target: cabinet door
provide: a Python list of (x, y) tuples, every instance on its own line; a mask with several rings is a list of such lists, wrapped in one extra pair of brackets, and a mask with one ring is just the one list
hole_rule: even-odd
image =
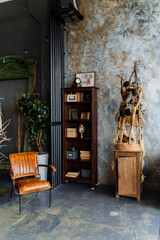
[(119, 157), (118, 160), (118, 194), (122, 195), (125, 194), (133, 194), (133, 195), (137, 193), (137, 184), (136, 167), (136, 157)]

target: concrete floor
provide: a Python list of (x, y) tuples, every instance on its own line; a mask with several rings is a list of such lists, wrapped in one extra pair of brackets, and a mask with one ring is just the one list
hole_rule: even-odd
[(115, 198), (113, 189), (103, 186), (97, 186), (94, 191), (90, 190), (89, 185), (77, 183), (68, 183), (60, 186), (53, 190), (52, 195), (52, 207), (48, 209), (48, 192), (40, 192), (38, 197), (36, 194), (29, 194), (22, 197), (22, 214), (18, 216), (18, 197), (14, 194), (10, 202), (8, 200), (10, 189), (10, 184), (9, 175), (5, 173), (0, 173), (0, 240), (54, 240), (82, 240), (80, 239), (89, 240), (160, 240), (159, 232), (160, 224), (160, 196), (159, 192), (142, 192), (142, 199), (139, 203), (133, 198), (122, 197), (118, 199)]

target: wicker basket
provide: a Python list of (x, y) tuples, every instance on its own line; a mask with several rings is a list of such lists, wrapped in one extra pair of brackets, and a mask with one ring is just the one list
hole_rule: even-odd
[(126, 151), (136, 151), (143, 150), (142, 145), (141, 145), (138, 143), (131, 143), (133, 144), (125, 143), (118, 143), (114, 145), (115, 150)]

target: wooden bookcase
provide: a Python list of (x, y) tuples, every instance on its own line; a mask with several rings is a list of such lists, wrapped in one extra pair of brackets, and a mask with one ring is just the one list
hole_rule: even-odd
[[(63, 140), (63, 184), (67, 180), (83, 182), (91, 183), (91, 188), (94, 188), (97, 181), (97, 88), (93, 87), (79, 87), (75, 88), (66, 88), (62, 89), (62, 104), (63, 102), (62, 112), (63, 130), (62, 128)], [(75, 147), (75, 150), (78, 151), (78, 157), (75, 159), (68, 159), (67, 154), (71, 147)], [(80, 151), (87, 151), (90, 155), (90, 159), (82, 159), (80, 156)], [(79, 176), (74, 178), (66, 176), (67, 172), (80, 172)], [(68, 136), (68, 129), (72, 129), (77, 132), (77, 137), (74, 132), (72, 137)], [(81, 138), (81, 134), (79, 132), (79, 128), (81, 124), (85, 127), (84, 133), (82, 134), (83, 138)], [(76, 118), (73, 114), (74, 111), (76, 111)]]
[(115, 150), (114, 155), (115, 153), (116, 167), (116, 197), (119, 198), (119, 196), (136, 197), (138, 202), (139, 201), (141, 197), (141, 186), (142, 166), (142, 151), (125, 151)]

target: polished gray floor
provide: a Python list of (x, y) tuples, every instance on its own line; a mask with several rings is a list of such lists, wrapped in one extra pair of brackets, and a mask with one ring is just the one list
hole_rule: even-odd
[(74, 183), (68, 183), (60, 186), (53, 190), (52, 195), (52, 204), (51, 208), (48, 208), (48, 192), (40, 192), (38, 196), (35, 194), (29, 194), (22, 197), (22, 214), (18, 216), (18, 197), (14, 194), (10, 202), (8, 201), (10, 188), (10, 183), (9, 176), (5, 173), (0, 173), (0, 240), (53, 240), (51, 239), (60, 240), (95, 240), (160, 240), (159, 232), (160, 224), (160, 195), (158, 191), (143, 191), (141, 201), (137, 203), (136, 199), (123, 197), (116, 199), (114, 195), (114, 189), (104, 186), (98, 185), (94, 191), (90, 189), (90, 186), (86, 184)]

